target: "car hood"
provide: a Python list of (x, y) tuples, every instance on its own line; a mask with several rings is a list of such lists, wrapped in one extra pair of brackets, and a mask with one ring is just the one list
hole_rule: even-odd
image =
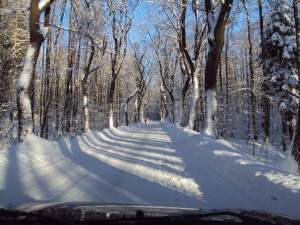
[(300, 224), (300, 220), (295, 218), (264, 211), (241, 209), (217, 209), (205, 210), (193, 208), (170, 207), (160, 206), (131, 205), (119, 204), (107, 204), (74, 202), (72, 203), (57, 203), (35, 204), (30, 204), (19, 206), (14, 210), (1, 209), (0, 214), (0, 224), (2, 219), (9, 218), (9, 221), (19, 218), (31, 218), (36, 217), (44, 221), (48, 218), (54, 221), (54, 224), (59, 224), (56, 222), (63, 222), (63, 224), (86, 224), (108, 224), (126, 224), (138, 221), (138, 224), (155, 224), (159, 222), (159, 224), (215, 224), (216, 221), (219, 224), (243, 224)]

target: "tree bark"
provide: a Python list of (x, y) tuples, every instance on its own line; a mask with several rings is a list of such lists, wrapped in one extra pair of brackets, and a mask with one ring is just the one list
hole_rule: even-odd
[(125, 121), (127, 127), (129, 124), (128, 109), (128, 104), (131, 99), (135, 97), (138, 92), (139, 89), (137, 88), (132, 94), (128, 96), (125, 102), (124, 110), (125, 112)]
[(214, 7), (214, 1), (210, 0), (205, 0), (205, 9), (207, 17), (208, 31), (208, 39), (209, 49), (206, 63), (205, 72), (205, 81), (206, 103), (206, 112), (207, 128), (206, 132), (208, 135), (217, 136), (215, 128), (213, 133), (213, 130), (211, 126), (215, 127), (214, 122), (215, 124), (214, 116), (217, 102), (215, 98), (216, 98), (216, 81), (218, 65), (220, 60), (222, 50), (224, 43), (224, 33), (227, 20), (232, 6), (233, 0), (226, 0), (220, 2), (221, 6), (220, 12), (218, 14), (217, 18), (215, 18), (216, 15)]
[(254, 139), (253, 150), (253, 157), (255, 157), (255, 141), (259, 138), (257, 137), (256, 118), (256, 97), (254, 92), (255, 90), (254, 82), (255, 72), (253, 58), (254, 58), (253, 53), (253, 47), (251, 33), (251, 27), (250, 23), (249, 12), (245, 2), (245, 0), (243, 0), (243, 4), (245, 11), (246, 9), (247, 28), (248, 32), (249, 54), (249, 65), (250, 79), (251, 99), (251, 103), (252, 119), (253, 139)]
[(267, 75), (266, 73), (265, 75), (265, 58), (266, 60), (265, 53), (265, 48), (264, 29), (264, 21), (262, 11), (263, 11), (262, 7), (262, 3), (261, 0), (258, 0), (259, 13), (260, 23), (260, 27), (261, 47), (261, 60), (263, 76), (264, 77), (263, 88), (264, 93), (263, 98), (264, 121), (263, 128), (264, 126), (265, 140), (268, 141), (270, 133), (270, 104), (268, 96), (269, 94), (269, 87), (266, 79)]
[[(296, 127), (294, 140), (292, 148), (292, 155), (298, 164), (298, 171), (300, 175), (300, 96), (299, 98), (298, 111), (298, 115)], [(300, 21), (298, 7), (298, 2), (297, 0), (293, 0), (294, 15), (295, 21), (296, 34), (297, 52), (297, 56), (298, 76), (298, 82), (300, 86)]]
[[(47, 10), (54, 1), (55, 0), (48, 0), (45, 5), (39, 7), (39, 0), (31, 0), (30, 5), (29, 25), (30, 35), (30, 43), (27, 52), (23, 69), (18, 81), (17, 94), (18, 120), (18, 130), (19, 142), (23, 142), (27, 135), (33, 133), (33, 125), (32, 110), (30, 100), (31, 91), (34, 84), (36, 64), (41, 46), (45, 39), (48, 31), (50, 15), (50, 10)], [(44, 28), (42, 33), (40, 30), (40, 15), (46, 10), (44, 18)]]
[(83, 104), (83, 119), (84, 123), (83, 132), (86, 133), (89, 131), (89, 118), (88, 101), (88, 88), (87, 81), (88, 77), (92, 72), (96, 70), (96, 67), (95, 69), (91, 71), (91, 67), (92, 63), (95, 53), (95, 49), (94, 42), (92, 38), (90, 38), (91, 44), (91, 52), (88, 61), (87, 65), (84, 70), (84, 76), (82, 80), (81, 81), (82, 90)]

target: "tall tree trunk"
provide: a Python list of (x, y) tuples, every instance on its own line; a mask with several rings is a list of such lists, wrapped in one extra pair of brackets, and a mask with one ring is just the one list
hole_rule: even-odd
[(73, 103), (73, 68), (75, 52), (74, 45), (73, 35), (69, 33), (69, 38), (68, 57), (68, 63), (67, 76), (66, 83), (65, 88), (66, 86), (65, 100), (64, 107), (64, 111), (62, 119), (64, 120), (63, 124), (63, 136), (64, 134), (65, 133), (70, 134), (71, 124), (71, 115)]
[(50, 72), (51, 62), (51, 57), (52, 47), (51, 40), (51, 36), (50, 36), (47, 41), (46, 53), (45, 68), (45, 73), (44, 80), (45, 78), (44, 87), (44, 92), (43, 111), (41, 119), (42, 119), (40, 135), (40, 137), (44, 137), (45, 135), (45, 139), (48, 139), (48, 130), (49, 132), (48, 125), (48, 113), (49, 109), (52, 99), (52, 92), (50, 89), (50, 76), (51, 70)]
[(110, 81), (110, 85), (108, 91), (108, 100), (107, 102), (109, 106), (109, 128), (113, 128), (114, 126), (114, 96), (115, 86), (116, 78), (116, 74), (115, 76), (113, 72), (111, 83)]
[[(54, 0), (49, 0), (40, 5), (39, 0), (31, 0), (30, 5), (29, 25), (30, 35), (30, 43), (27, 52), (23, 69), (18, 81), (17, 94), (18, 120), (18, 129), (19, 142), (23, 142), (27, 135), (33, 132), (32, 110), (30, 100), (31, 91), (33, 87), (34, 83), (36, 65), (39, 54), (40, 48), (46, 37), (48, 31), (50, 15), (50, 6)], [(45, 11), (43, 33), (40, 32), (40, 15)]]
[(85, 68), (84, 72), (84, 76), (82, 80), (81, 81), (82, 90), (83, 104), (83, 117), (84, 125), (83, 129), (84, 133), (87, 133), (89, 130), (89, 119), (88, 100), (88, 85), (87, 81), (89, 74), (96, 70), (96, 68), (91, 71), (91, 67), (92, 63), (95, 53), (95, 49), (93, 40), (91, 37), (91, 52), (88, 61), (87, 65)]
[(125, 112), (125, 121), (127, 127), (129, 124), (128, 109), (128, 105), (130, 100), (136, 96), (136, 93), (137, 95), (139, 89), (137, 88), (133, 93), (128, 96), (125, 102), (124, 110)]
[(178, 126), (182, 126), (182, 120), (184, 108), (184, 103), (187, 92), (190, 85), (190, 78), (189, 76), (185, 76), (183, 82), (183, 88), (182, 86), (180, 100), (178, 107), (178, 115), (177, 124)]
[(250, 80), (251, 98), (251, 102), (252, 120), (253, 138), (254, 138), (253, 149), (253, 157), (255, 157), (255, 143), (258, 138), (257, 136), (256, 119), (256, 97), (254, 92), (255, 90), (255, 86), (254, 82), (255, 72), (253, 58), (254, 58), (253, 53), (253, 47), (251, 34), (251, 30), (249, 14), (248, 9), (246, 5), (245, 0), (243, 0), (243, 4), (245, 11), (246, 9), (246, 14), (248, 33), (249, 53), (249, 64)]
[(205, 132), (209, 135), (214, 136), (218, 136), (216, 133), (214, 116), (216, 109), (217, 102), (216, 97), (216, 83), (217, 71), (220, 58), (224, 42), (224, 36), (225, 26), (232, 6), (233, 0), (227, 0), (221, 1), (221, 8), (219, 13), (215, 13), (214, 1), (210, 0), (205, 0), (205, 8), (207, 17), (208, 29), (208, 39), (209, 49), (206, 63), (205, 72), (205, 81), (206, 103), (206, 127), (207, 127)]
[(259, 13), (260, 23), (260, 27), (261, 47), (261, 58), (263, 77), (264, 77), (263, 88), (264, 93), (263, 98), (264, 121), (263, 126), (264, 127), (265, 139), (267, 141), (269, 141), (270, 129), (270, 102), (268, 97), (269, 93), (269, 88), (267, 80), (267, 74), (265, 74), (265, 58), (266, 60), (265, 53), (265, 48), (264, 29), (264, 24), (262, 4), (261, 0), (258, 0)]
[(228, 60), (228, 56), (229, 38), (229, 32), (227, 29), (226, 36), (225, 54), (225, 82), (226, 86), (225, 103), (225, 109), (226, 107), (225, 114), (225, 123), (226, 135), (230, 133), (228, 129), (228, 121), (229, 115), (228, 117), (229, 111), (229, 77)]
[(191, 102), (189, 117), (188, 125), (189, 129), (193, 129), (194, 128), (195, 114), (196, 104), (198, 100), (199, 94), (199, 84), (197, 74), (198, 73), (194, 72), (193, 75), (192, 79), (193, 91)]
[(285, 117), (286, 112), (285, 109), (281, 109), (281, 113), (282, 125), (282, 143), (283, 151), (286, 152), (287, 148), (286, 138), (287, 134), (286, 120)]
[[(299, 98), (298, 111), (298, 115), (294, 140), (292, 148), (292, 155), (298, 164), (298, 171), (300, 175), (300, 96)], [(297, 53), (297, 59), (298, 73), (298, 77), (299, 87), (300, 85), (300, 21), (298, 7), (298, 2), (297, 0), (293, 0), (294, 13), (296, 32)]]

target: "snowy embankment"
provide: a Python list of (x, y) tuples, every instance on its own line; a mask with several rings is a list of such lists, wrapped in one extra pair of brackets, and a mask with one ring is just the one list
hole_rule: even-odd
[(300, 218), (300, 177), (285, 172), (252, 158), (245, 153), (243, 145), (223, 140), (214, 140), (208, 136), (164, 123), (150, 121), (147, 125), (140, 124), (116, 129), (107, 129), (102, 132), (93, 132), (70, 139), (65, 139), (55, 142), (43, 140), (33, 135), (28, 137), (25, 142), (5, 151), (0, 151), (0, 207), (12, 209), (31, 209), (36, 205), (77, 202), (104, 204), (129, 204), (167, 206), (207, 209), (256, 209), (288, 215)]
[[(243, 191), (252, 199), (259, 204), (259, 209), (280, 213), (297, 217), (300, 218), (300, 177), (290, 173), (281, 170), (275, 166), (267, 165), (247, 155), (245, 149), (247, 146), (235, 143), (239, 148), (234, 147), (230, 142), (223, 139), (216, 140), (211, 137), (204, 134), (199, 134), (193, 131), (167, 125), (170, 135), (178, 138), (182, 138), (186, 139), (187, 146), (199, 160), (205, 160), (209, 166), (222, 176), (233, 183), (237, 187)], [(179, 132), (180, 129), (184, 132)]]

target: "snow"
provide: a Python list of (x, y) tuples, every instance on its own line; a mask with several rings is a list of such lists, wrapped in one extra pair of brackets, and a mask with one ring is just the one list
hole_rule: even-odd
[(26, 55), (23, 69), (18, 81), (18, 88), (22, 88), (22, 87), (26, 89), (30, 86), (30, 80), (33, 69), (33, 58), (36, 50), (30, 43), (26, 54)]
[(109, 128), (113, 128), (114, 126), (114, 112), (112, 103), (110, 103), (110, 105), (109, 109), (110, 107), (109, 112)]
[(216, 20), (215, 20), (213, 12), (208, 12), (208, 17), (207, 17), (210, 28), (210, 30), (208, 34), (208, 38), (212, 40), (214, 40), (214, 35), (216, 23)]
[(275, 32), (271, 37), (271, 39), (274, 43), (276, 40), (279, 44), (277, 45), (282, 46), (283, 44), (283, 39), (279, 33), (277, 32)]
[(39, 9), (39, 10), (43, 10), (46, 5), (50, 3), (50, 0), (43, 0), (39, 2), (39, 7), (38, 5)]
[(285, 83), (282, 87), (282, 89), (288, 91), (290, 89), (287, 83)]
[(39, 33), (43, 35), (42, 36), (44, 37), (45, 40), (49, 31), (49, 27), (43, 27), (40, 31), (39, 29)]
[(206, 117), (206, 127), (204, 133), (208, 135), (209, 136), (213, 136), (215, 135), (214, 130), (214, 124), (213, 117), (215, 112), (217, 108), (217, 105), (216, 94), (214, 91), (210, 90), (209, 89), (206, 93), (206, 102), (207, 106)]
[(300, 177), (284, 171), (273, 165), (267, 165), (249, 156), (245, 151), (246, 146), (237, 142), (220, 139), (216, 140), (212, 137), (205, 134), (200, 134), (188, 129), (170, 125), (166, 123), (149, 121), (147, 125), (141, 124), (125, 127), (107, 129), (101, 132), (92, 131), (84, 135), (69, 139), (63, 139), (56, 142), (44, 140), (34, 135), (27, 136), (25, 142), (5, 151), (0, 151), (0, 207), (26, 210), (56, 204), (77, 202), (96, 204), (126, 204), (191, 208), (204, 209), (250, 209), (263, 210), (300, 218)]
[(195, 117), (195, 112), (196, 104), (198, 100), (199, 86), (197, 75), (197, 73), (195, 73), (193, 79), (193, 94), (191, 100), (190, 110), (189, 117), (188, 127), (193, 130)]
[(83, 107), (87, 107), (88, 105), (88, 98), (85, 94), (83, 97)]

